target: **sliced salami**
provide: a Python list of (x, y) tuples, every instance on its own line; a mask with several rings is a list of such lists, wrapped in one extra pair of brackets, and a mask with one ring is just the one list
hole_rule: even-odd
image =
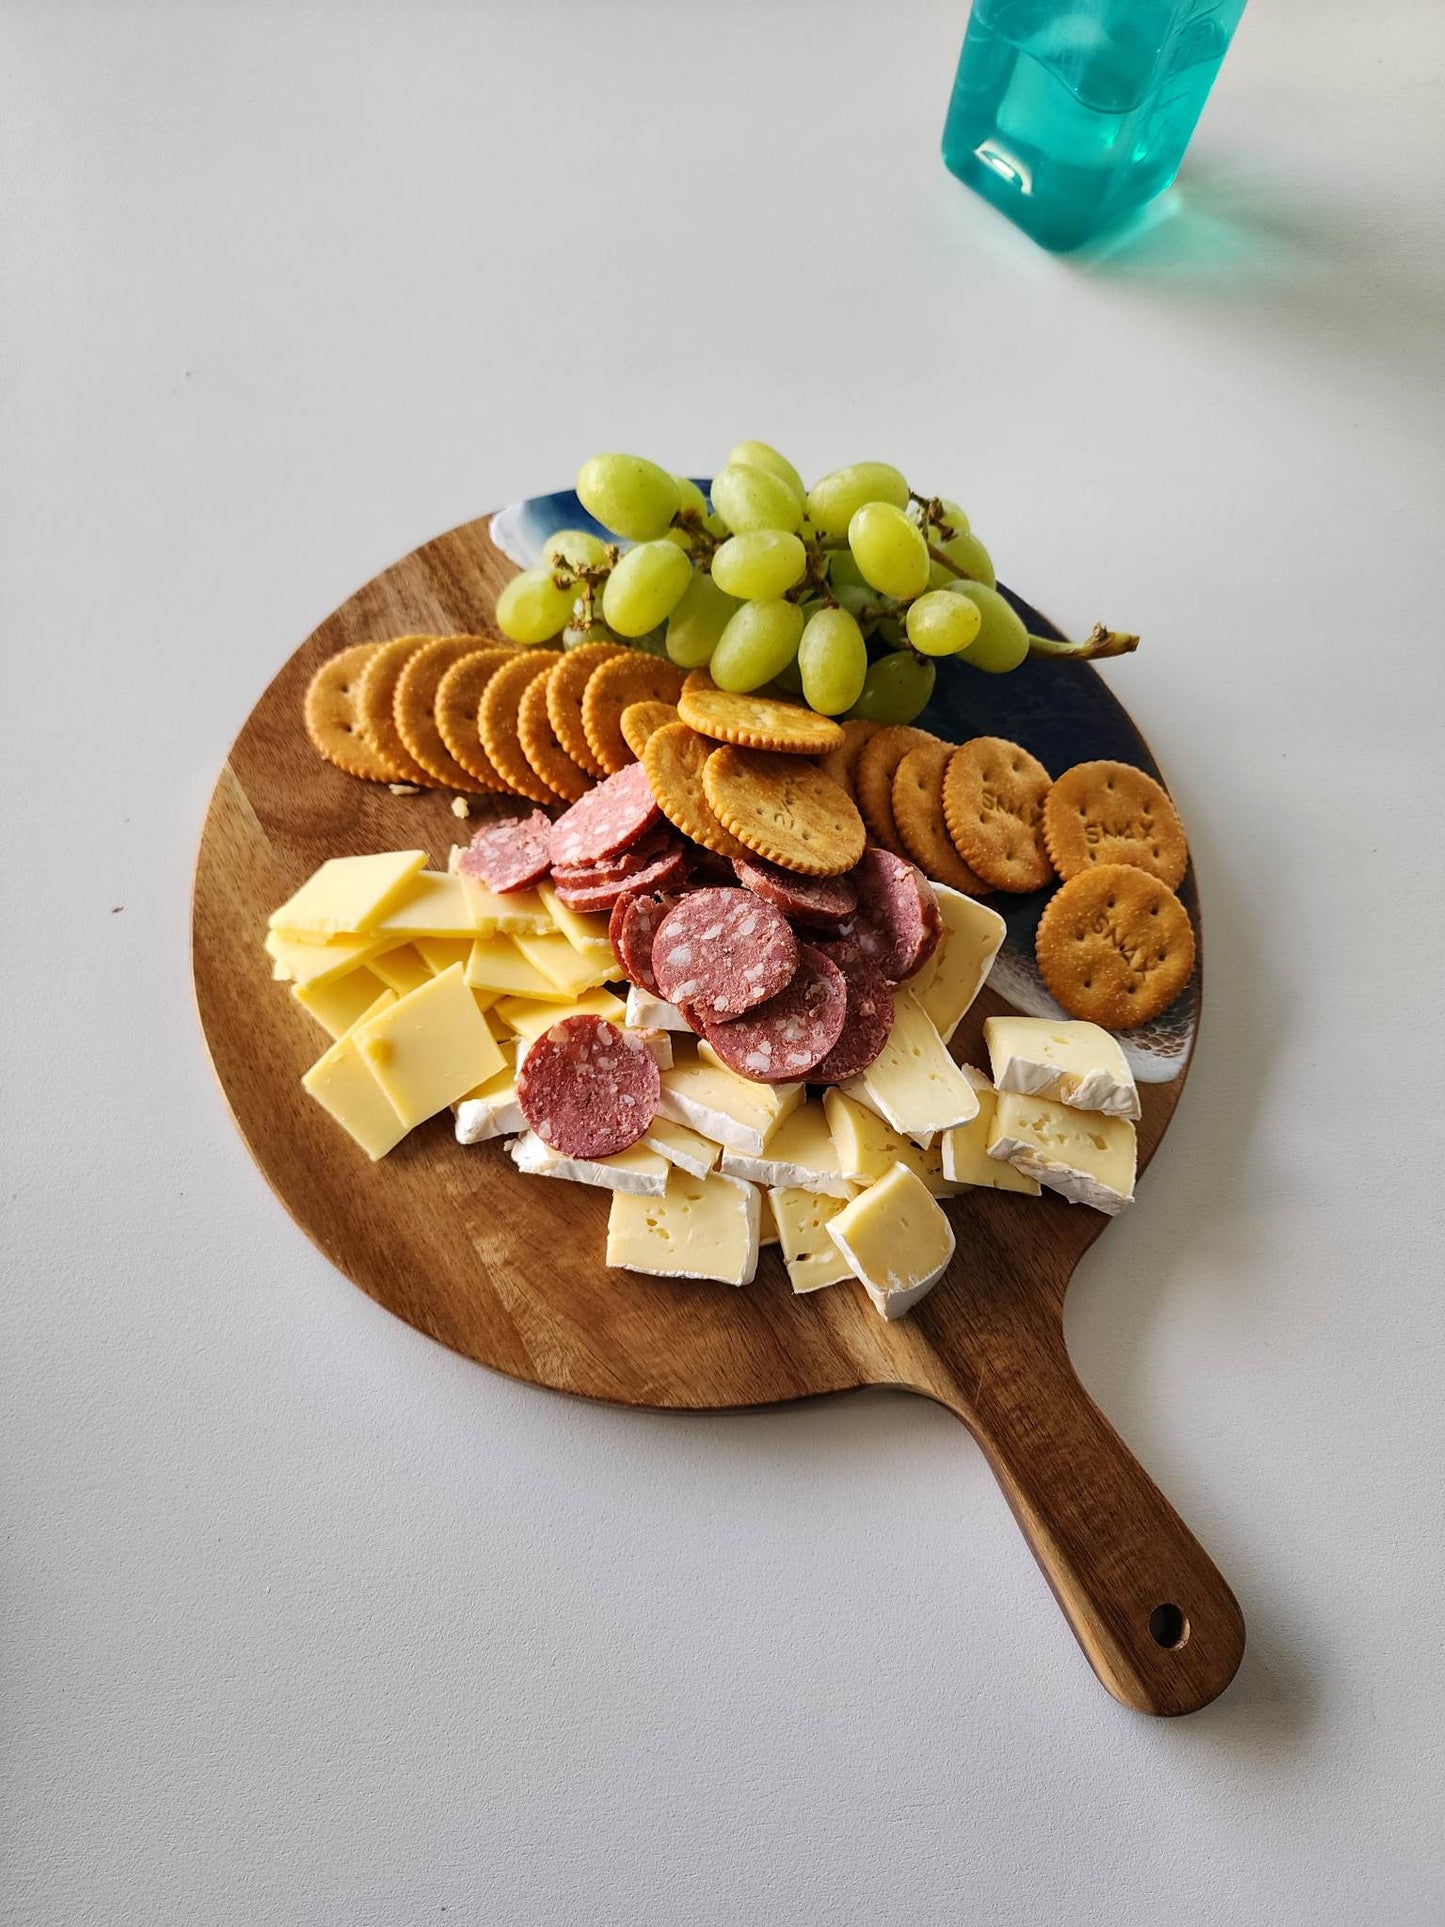
[(674, 889), (686, 879), (686, 858), (680, 849), (661, 855), (637, 873), (619, 879), (600, 882), (568, 883), (558, 880), (554, 870), (554, 882), (559, 900), (577, 912), (609, 915), (621, 897), (632, 893)]
[(734, 865), (738, 882), (774, 905), (795, 922), (825, 930), (834, 930), (857, 910), (858, 894), (852, 879), (846, 875), (826, 878), (800, 875), (758, 857), (736, 858)]
[(839, 1039), (827, 1055), (808, 1074), (811, 1082), (837, 1083), (863, 1074), (881, 1053), (894, 1021), (894, 1003), (892, 987), (877, 966), (860, 956), (841, 966), (847, 998), (844, 1022)]
[(550, 853), (553, 866), (600, 862), (637, 843), (662, 821), (642, 764), (635, 763), (607, 778), (569, 807), (551, 828)]
[(652, 968), (652, 952), (655, 935), (663, 919), (680, 899), (671, 893), (628, 893), (620, 899), (612, 914), (609, 930), (614, 955), (628, 980), (656, 997), (662, 995)]
[(663, 855), (679, 851), (683, 847), (677, 838), (666, 834), (649, 834), (636, 845), (609, 859), (594, 863), (552, 866), (556, 881), (579, 886), (614, 881), (622, 881), (640, 871)]
[(502, 819), (482, 826), (456, 861), (456, 871), (473, 877), (498, 894), (529, 888), (545, 876), (550, 864), (551, 820), (539, 809), (525, 815)]
[(773, 997), (786, 987), (797, 968), (798, 946), (791, 928), (779, 911), (750, 892), (734, 886), (702, 888), (689, 894), (664, 917), (654, 937), (651, 961), (661, 995), (684, 1010), (691, 1022), (694, 1009), (702, 1020), (733, 1018)]
[(798, 965), (788, 986), (779, 994), (741, 1016), (727, 1021), (706, 1020), (705, 1037), (722, 1061), (738, 1074), (756, 1081), (783, 1082), (812, 1076), (817, 1066), (826, 1061), (839, 1042), (849, 1007), (848, 989), (842, 971), (816, 947), (800, 945)]
[(941, 917), (935, 891), (915, 865), (877, 846), (868, 848), (852, 874), (858, 890), (860, 911), (882, 935), (885, 949), (877, 960), (885, 975), (896, 984), (915, 974), (935, 951), (941, 932)]
[(888, 947), (884, 934), (862, 915), (845, 919), (836, 932), (826, 938), (820, 935), (816, 940), (817, 946), (846, 972), (851, 962), (860, 961), (880, 968)]
[(635, 1143), (651, 1125), (660, 1097), (660, 1070), (643, 1037), (637, 1031), (626, 1031), (600, 1017), (580, 1015), (561, 1020), (539, 1038), (527, 1052), (517, 1077), (517, 1102), (529, 1126), (550, 1147), (566, 1157), (592, 1159), (609, 1156)]

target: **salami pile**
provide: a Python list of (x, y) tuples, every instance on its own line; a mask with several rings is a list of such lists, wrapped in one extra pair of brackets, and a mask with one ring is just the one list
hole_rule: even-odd
[[(481, 829), (458, 866), (499, 892), (530, 887), (549, 873), (559, 901), (575, 911), (605, 916), (619, 973), (640, 991), (672, 1004), (731, 1070), (757, 1081), (843, 1082), (864, 1073), (883, 1049), (894, 1020), (894, 988), (924, 968), (940, 941), (941, 919), (934, 888), (912, 863), (871, 845), (852, 873), (826, 878), (803, 876), (751, 855), (729, 864), (682, 837), (659, 812), (640, 763), (600, 782), (552, 823), (539, 811)], [(576, 1016), (560, 1021), (528, 1051), (519, 1076), (518, 1101), (533, 1131), (557, 1152), (576, 1158), (601, 1158), (635, 1143), (651, 1124), (659, 1100), (658, 1067), (639, 1037), (599, 1018)]]

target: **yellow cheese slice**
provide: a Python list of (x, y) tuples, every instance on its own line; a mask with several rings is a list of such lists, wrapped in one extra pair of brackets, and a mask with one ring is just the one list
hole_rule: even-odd
[(400, 995), (404, 995), (430, 980), (432, 973), (415, 947), (408, 943), (373, 957), (369, 967), (385, 984)]
[(394, 944), (395, 939), (378, 935), (340, 937), (324, 942), (312, 942), (289, 937), (275, 931), (268, 931), (264, 946), (273, 963), (273, 976), (279, 980), (307, 986), (326, 984), (367, 963), (374, 956)]
[(459, 873), (457, 877), (468, 905), (474, 934), (543, 934), (553, 926), (550, 914), (537, 889), (503, 893), (493, 892), (470, 876)]
[(427, 936), (457, 939), (476, 935), (478, 927), (460, 876), (423, 870), (413, 878), (402, 896), (374, 926), (378, 931), (391, 934), (396, 942)]
[(360, 933), (372, 929), (405, 893), (412, 879), (424, 868), (425, 852), (402, 851), (329, 859), (291, 897), (271, 914), (268, 927), (288, 936), (322, 942), (336, 935)]
[(611, 964), (616, 968), (608, 933), (609, 918), (575, 911), (561, 901), (551, 883), (545, 881), (538, 886), (538, 894), (555, 927), (584, 958), (599, 965)]
[(496, 934), (477, 938), (471, 946), (466, 967), (467, 982), (475, 988), (491, 990), (502, 996), (521, 997), (561, 1003), (571, 1001), (571, 994), (563, 990), (535, 963), (523, 955), (513, 937)]
[(367, 967), (361, 967), (336, 978), (309, 984), (293, 984), (291, 993), (296, 1002), (325, 1029), (333, 1039), (341, 1037), (376, 1001), (386, 987)]
[(422, 936), (416, 939), (414, 947), (421, 956), (432, 974), (438, 975), (454, 965), (467, 963), (473, 943), (469, 938), (445, 938)]
[(350, 1033), (386, 1096), (407, 1127), (419, 1124), (492, 1076), (505, 1062), (502, 1051), (474, 1000), (460, 968), (455, 966), (405, 996), (378, 1016), (366, 1018)]
[(541, 936), (518, 935), (511, 939), (519, 952), (562, 992), (573, 997), (618, 977), (620, 973), (609, 948), (606, 962), (590, 961), (573, 946), (562, 932), (554, 931)]
[(509, 997), (503, 998), (496, 1007), (497, 1014), (504, 1019), (515, 1033), (530, 1044), (555, 1024), (575, 1015), (593, 1015), (621, 1026), (625, 1007), (620, 1000), (605, 990), (596, 989), (570, 1003), (562, 1004)]
[[(406, 1133), (408, 1128), (382, 1089), (359, 1048), (354, 1029), (343, 1035), (302, 1077), (303, 1088), (348, 1132), (374, 1162), (386, 1154)], [(366, 1021), (378, 1019), (399, 1001), (394, 992), (385, 989), (366, 1015)]]

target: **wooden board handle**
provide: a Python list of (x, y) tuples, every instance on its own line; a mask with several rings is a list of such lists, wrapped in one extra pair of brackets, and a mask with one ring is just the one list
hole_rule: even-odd
[(1240, 1665), (1246, 1632), (1239, 1606), (1216, 1567), (1083, 1389), (1060, 1341), (1009, 1354), (1008, 1367), (987, 1377), (961, 1413), (979, 1441), (1085, 1654), (1105, 1688), (1124, 1705), (1153, 1715), (1178, 1715), (1200, 1709), (1224, 1690)]

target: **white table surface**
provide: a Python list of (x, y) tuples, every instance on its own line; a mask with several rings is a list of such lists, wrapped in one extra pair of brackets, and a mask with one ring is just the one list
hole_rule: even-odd
[[(1041, 254), (945, 175), (935, 155), (963, 5), (79, 5), (6, 0), (0, 105), (5, 237), (0, 533), (7, 727), (4, 1421), (4, 1919), (29, 1927), (607, 1923), (1437, 1923), (1445, 1914), (1440, 1646), (1442, 1431), (1441, 411), (1445, 17), (1431, 0), (1371, 8), (1254, 0), (1170, 212), (1130, 248), (1072, 264)], [(810, 471), (877, 454), (966, 503), (1010, 580), (1071, 626), (1105, 615), (1146, 639), (1109, 677), (1157, 749), (1191, 828), (1209, 926), (1208, 1012), (1189, 1094), (1135, 1208), (1086, 1259), (1069, 1300), (1070, 1340), (1085, 1380), (1236, 1586), (1250, 1626), (1242, 1674), (1214, 1708), (1172, 1724), (1127, 1714), (1095, 1684), (969, 1438), (943, 1410), (883, 1395), (740, 1419), (645, 1417), (567, 1401), (485, 1374), (388, 1318), (330, 1268), (276, 1206), (230, 1125), (197, 1033), (187, 964), (188, 878), (209, 787), (247, 708), (294, 644), (355, 586), (417, 541), (621, 445), (700, 471), (744, 433), (774, 439)]]

